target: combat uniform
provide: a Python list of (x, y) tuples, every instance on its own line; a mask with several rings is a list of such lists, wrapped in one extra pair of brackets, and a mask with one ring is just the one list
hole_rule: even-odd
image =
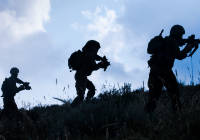
[[(71, 105), (74, 106), (75, 106), (81, 103), (84, 99), (85, 90), (88, 89), (87, 98), (86, 96), (86, 101), (90, 100), (95, 94), (95, 87), (91, 81), (86, 77), (90, 75), (91, 75), (93, 71), (95, 71), (101, 68), (104, 68), (104, 72), (110, 64), (105, 56), (103, 57), (97, 55), (99, 49), (100, 49), (100, 43), (94, 40), (89, 40), (82, 49), (82, 51), (78, 51), (79, 53), (78, 57), (74, 57), (72, 60), (74, 52), (72, 55), (69, 59), (68, 62), (69, 68), (73, 68), (73, 66), (75, 71), (76, 69), (75, 77), (75, 81), (76, 81), (75, 85), (77, 93), (77, 96), (73, 101)], [(75, 61), (71, 61), (73, 60), (77, 60)]]
[(93, 71), (98, 70), (100, 68), (101, 68), (102, 63), (98, 63), (97, 65), (96, 61), (100, 61), (101, 59), (101, 57), (97, 55), (93, 55), (95, 56), (85, 53), (83, 53), (80, 69), (76, 71), (75, 76), (75, 81), (76, 81), (75, 85), (77, 93), (78, 96), (76, 97), (72, 103), (72, 106), (76, 106), (76, 105), (81, 103), (82, 102), (84, 98), (85, 90), (88, 89), (88, 91), (87, 95), (86, 100), (90, 100), (95, 94), (95, 89), (96, 91), (94, 84), (86, 77), (91, 75)]
[[(21, 84), (23, 84), (23, 82), (19, 79), (11, 76), (11, 77), (5, 79), (4, 83), (2, 83), (6, 85), (2, 85), (2, 89), (3, 93), (2, 97), (3, 97), (4, 108), (4, 112), (13, 112), (18, 110), (17, 106), (15, 102), (14, 97), (16, 94), (17, 93), (25, 88), (22, 86), (18, 87), (17, 88), (16, 83)], [(3, 87), (4, 86), (6, 87)]]
[(187, 53), (184, 51), (180, 51), (179, 45), (177, 41), (173, 38), (169, 36), (169, 37), (164, 38), (164, 44), (160, 50), (160, 51), (155, 54), (153, 54), (148, 62), (150, 69), (149, 77), (148, 81), (149, 93), (149, 100), (147, 105), (148, 111), (152, 111), (154, 110), (156, 106), (156, 102), (161, 94), (163, 86), (165, 86), (168, 92), (168, 93), (172, 100), (172, 106), (174, 110), (182, 108), (179, 99), (179, 94), (178, 83), (174, 74), (172, 70), (172, 68), (174, 64), (175, 59), (177, 59), (181, 60), (187, 57)]

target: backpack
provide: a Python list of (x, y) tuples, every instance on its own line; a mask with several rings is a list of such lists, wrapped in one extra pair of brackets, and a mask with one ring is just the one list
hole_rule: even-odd
[(81, 51), (79, 50), (74, 52), (73, 52), (69, 58), (68, 61), (68, 65), (69, 69), (72, 69), (69, 71), (74, 70), (79, 70), (81, 66), (81, 64), (82, 56), (83, 56)]
[[(1, 89), (3, 93), (3, 94), (8, 91), (8, 79), (6, 77), (2, 84)], [(3, 97), (5, 95), (0, 96)]]
[(161, 50), (162, 50), (162, 49), (164, 45), (164, 37), (163, 39), (162, 34), (164, 30), (162, 30), (160, 34), (157, 36), (156, 36), (149, 41), (147, 49), (147, 53), (151, 54), (155, 54)]

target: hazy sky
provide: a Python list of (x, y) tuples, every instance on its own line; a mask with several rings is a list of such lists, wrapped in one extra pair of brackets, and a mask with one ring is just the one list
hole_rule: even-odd
[[(193, 33), (200, 37), (200, 18), (199, 0), (133, 0), (63, 0), (0, 0), (0, 67), (0, 83), (2, 83), (5, 77), (9, 77), (9, 71), (11, 67), (15, 66), (20, 69), (19, 78), (25, 81), (29, 81), (32, 87), (32, 91), (24, 91), (19, 93), (15, 98), (19, 107), (23, 106), (24, 104), (33, 106), (39, 104), (58, 104), (59, 102), (51, 98), (56, 97), (67, 99), (73, 99), (76, 95), (74, 84), (74, 72), (70, 72), (68, 68), (67, 61), (71, 53), (81, 48), (89, 39), (94, 39), (100, 42), (101, 46), (99, 53), (101, 56), (106, 55), (111, 62), (111, 67), (105, 72), (101, 69), (88, 78), (94, 81), (98, 94), (101, 90), (104, 83), (108, 88), (114, 85), (117, 87), (125, 82), (132, 84), (133, 89), (141, 87), (144, 80), (146, 88), (146, 81), (147, 83), (149, 69), (147, 63), (149, 56), (146, 51), (148, 41), (154, 36), (159, 34), (162, 28), (164, 31), (164, 36), (168, 35), (171, 26), (175, 24), (180, 24), (184, 26), (186, 31), (185, 39), (189, 35)], [(194, 74), (194, 80), (197, 84), (200, 79), (200, 71), (199, 49), (192, 59), (188, 58), (183, 61), (176, 61), (175, 68), (178, 72), (178, 79), (187, 83), (191, 80), (191, 64), (193, 64)], [(2, 106), (2, 100), (0, 100), (0, 106)]]

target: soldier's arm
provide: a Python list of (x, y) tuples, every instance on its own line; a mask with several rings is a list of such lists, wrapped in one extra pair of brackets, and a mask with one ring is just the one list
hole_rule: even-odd
[(17, 88), (16, 89), (16, 93), (17, 93), (25, 89), (26, 88), (22, 85)]
[(96, 56), (95, 60), (98, 61), (102, 61), (103, 58), (101, 56), (97, 55)]
[(180, 60), (181, 60), (187, 57), (187, 54), (192, 50), (193, 46), (193, 44), (187, 44), (184, 49), (180, 51), (180, 49), (178, 50), (176, 58)]
[[(96, 64), (93, 68), (95, 68), (92, 70), (97, 70), (101, 68), (106, 69), (106, 67), (110, 65), (110, 63), (108, 62), (106, 57), (104, 57), (106, 56), (102, 57), (98, 55), (97, 55), (95, 60), (97, 61), (101, 61), (100, 62)], [(106, 61), (106, 62), (105, 63), (105, 61)]]
[[(107, 64), (103, 62), (98, 62), (100, 63), (96, 64), (96, 68), (93, 70), (99, 70), (97, 69), (103, 68), (105, 72), (105, 69), (109, 66)], [(110, 65), (110, 64), (109, 63), (109, 65)]]
[(16, 78), (16, 82), (19, 84), (24, 84), (24, 82), (18, 78)]
[(187, 54), (183, 52), (181, 52), (181, 51), (177, 53), (176, 58), (176, 59), (181, 60), (187, 57)]
[[(93, 66), (93, 70), (95, 71), (101, 68), (102, 67), (102, 63), (100, 62), (98, 63)], [(96, 55), (95, 58), (96, 61), (102, 61), (102, 57), (98, 55)]]
[(100, 62), (98, 63), (93, 66), (93, 70), (95, 71), (101, 68), (104, 68), (105, 66), (103, 62)]
[(93, 70), (95, 71), (101, 68), (101, 64), (99, 63), (97, 63), (97, 64), (93, 66)]

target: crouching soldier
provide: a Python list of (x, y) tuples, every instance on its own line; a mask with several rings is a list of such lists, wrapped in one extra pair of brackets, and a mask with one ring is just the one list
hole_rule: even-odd
[[(12, 112), (17, 112), (18, 110), (17, 106), (15, 102), (14, 97), (16, 94), (17, 93), (21, 91), (27, 89), (25, 90), (29, 90), (32, 88), (30, 87), (28, 82), (24, 82), (18, 78), (19, 69), (15, 67), (14, 67), (12, 68), (11, 68), (10, 72), (11, 76), (9, 78), (5, 78), (5, 79), (2, 85), (1, 89), (3, 93), (4, 94), (0, 97), (3, 97), (3, 102), (4, 106), (2, 107), (4, 107), (3, 111), (5, 114), (14, 113)], [(17, 88), (16, 84), (20, 84), (19, 88), (18, 86)]]
[(75, 85), (77, 93), (77, 96), (73, 101), (71, 105), (72, 105), (72, 107), (77, 105), (83, 102), (84, 98), (85, 90), (88, 89), (87, 98), (86, 96), (86, 101), (90, 100), (95, 94), (95, 87), (91, 81), (89, 80), (88, 80), (87, 76), (89, 76), (93, 73), (92, 72), (102, 68), (103, 68), (105, 72), (107, 68), (110, 64), (105, 56), (103, 57), (102, 57), (97, 54), (99, 49), (100, 49), (100, 43), (94, 40), (89, 40), (82, 49), (82, 50), (83, 51), (79, 50), (73, 53), (72, 54), (68, 60), (68, 64), (69, 68), (76, 71), (75, 76), (75, 81), (76, 81)]

